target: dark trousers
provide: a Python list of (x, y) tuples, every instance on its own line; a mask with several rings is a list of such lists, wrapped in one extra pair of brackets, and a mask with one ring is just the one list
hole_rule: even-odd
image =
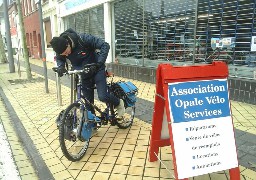
[[(94, 87), (96, 83), (96, 87), (99, 100), (105, 103), (109, 103), (113, 105), (114, 105), (115, 108), (118, 104), (119, 106), (120, 101), (118, 98), (111, 94), (107, 91), (107, 85), (105, 69), (102, 69), (95, 74), (89, 78), (88, 77), (84, 77), (82, 80), (82, 91), (84, 96), (92, 103), (94, 103)], [(94, 113), (94, 111), (91, 106), (87, 106), (86, 108)]]

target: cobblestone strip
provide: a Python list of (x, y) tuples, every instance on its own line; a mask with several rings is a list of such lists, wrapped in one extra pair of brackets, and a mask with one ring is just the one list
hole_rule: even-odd
[(13, 157), (8, 140), (7, 138), (2, 124), (0, 124), (0, 147), (1, 145), (0, 152), (0, 179), (4, 180), (9, 178), (15, 180), (21, 179), (19, 177), (19, 172), (18, 174), (17, 168), (14, 162)]

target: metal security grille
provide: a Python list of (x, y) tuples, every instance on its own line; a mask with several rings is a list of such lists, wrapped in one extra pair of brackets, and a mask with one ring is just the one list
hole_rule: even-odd
[[(116, 52), (120, 60), (126, 61), (132, 58), (135, 59), (134, 63), (142, 65), (145, 60), (146, 64), (154, 66), (155, 62), (151, 60), (166, 61), (174, 60), (183, 61), (191, 59), (191, 52), (193, 52), (194, 22), (195, 6), (193, 1), (176, 0), (172, 1), (168, 0), (124, 0), (114, 4), (116, 37)], [(143, 57), (144, 61), (140, 61)]]
[(82, 33), (90, 32), (89, 27), (89, 12), (87, 11), (83, 11), (85, 12), (81, 12), (77, 14), (76, 13), (75, 22), (75, 28), (77, 32)]
[(90, 9), (86, 11), (79, 12), (75, 14), (71, 15), (68, 16), (63, 19), (64, 21), (64, 25), (65, 29), (71, 28), (75, 30), (80, 33), (86, 33), (94, 35), (103, 39), (104, 39), (104, 18), (103, 5)]
[(96, 35), (96, 36), (104, 39), (104, 15), (103, 6), (100, 6), (100, 7), (92, 9), (90, 9), (89, 14), (89, 20), (90, 24), (89, 29), (90, 34)]
[(114, 9), (115, 31), (116, 55), (119, 62), (144, 66), (151, 66), (156, 67), (158, 63), (166, 62), (167, 61), (175, 64), (194, 63), (210, 63), (214, 61), (225, 61), (229, 66), (231, 75), (252, 78), (255, 69), (251, 68), (256, 66), (256, 57), (255, 8), (256, 4), (255, 0), (164, 0), (122, 0), (113, 2)]
[[(213, 1), (209, 0), (199, 0), (198, 11), (198, 17), (197, 34), (200, 39), (198, 41), (199, 43), (197, 59), (198, 62), (205, 62), (220, 61), (218, 60), (224, 61), (229, 64), (230, 70), (230, 74), (236, 76), (253, 78), (253, 69), (249, 67), (256, 66), (256, 56), (255, 52), (256, 50), (252, 50), (252, 38), (256, 35), (255, 30), (255, 0), (234, 0), (230, 1), (226, 0), (217, 0)], [(214, 39), (221, 42), (215, 46)]]
[(116, 44), (116, 54), (120, 55), (122, 57), (129, 57), (133, 56), (139, 58), (143, 57), (142, 56), (142, 48), (144, 36), (143, 35), (143, 8), (139, 2), (140, 1), (123, 1), (123, 2), (115, 4), (115, 29), (116, 29), (115, 33), (116, 37), (115, 36)]

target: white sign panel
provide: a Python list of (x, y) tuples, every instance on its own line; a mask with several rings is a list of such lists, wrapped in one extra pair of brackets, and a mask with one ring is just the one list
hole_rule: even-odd
[(251, 51), (256, 51), (256, 36), (252, 36), (251, 43)]
[(169, 83), (168, 93), (169, 99), (170, 115), (172, 122), (172, 129), (175, 153), (178, 177), (178, 179), (182, 179), (219, 171), (238, 167), (236, 148), (232, 120), (230, 112), (230, 105), (228, 95), (227, 79), (216, 79), (214, 80), (195, 81), (175, 83)]

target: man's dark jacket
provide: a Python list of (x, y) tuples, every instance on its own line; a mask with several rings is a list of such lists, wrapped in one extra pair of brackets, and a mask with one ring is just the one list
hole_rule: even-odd
[(105, 62), (110, 48), (109, 44), (101, 39), (96, 37), (89, 34), (83, 33), (80, 34), (76, 32), (72, 29), (68, 29), (59, 36), (63, 37), (69, 41), (69, 44), (72, 44), (69, 38), (71, 38), (74, 44), (70, 47), (72, 48), (71, 53), (67, 57), (56, 54), (56, 59), (58, 67), (59, 66), (65, 67), (66, 58), (69, 59), (74, 69), (82, 69), (84, 65), (93, 63), (97, 63), (101, 66), (100, 67), (99, 69), (103, 69), (105, 66)]

